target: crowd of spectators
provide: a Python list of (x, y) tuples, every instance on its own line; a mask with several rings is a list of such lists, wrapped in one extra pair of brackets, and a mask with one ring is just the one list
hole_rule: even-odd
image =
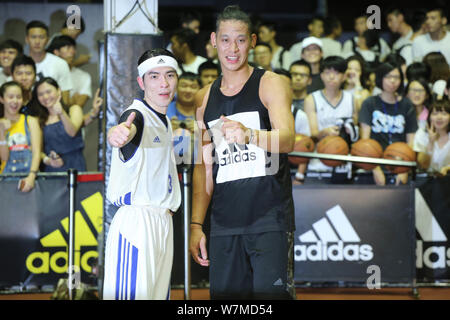
[[(365, 14), (354, 18), (355, 36), (345, 41), (341, 41), (342, 25), (338, 18), (334, 16), (312, 18), (307, 26), (307, 37), (289, 47), (284, 47), (278, 43), (277, 24), (271, 21), (259, 21), (253, 30), (258, 42), (249, 55), (249, 64), (284, 76), (292, 90), (292, 111), (294, 115), (296, 132), (313, 137), (316, 142), (329, 135), (346, 135), (350, 144), (361, 138), (376, 139), (384, 148), (393, 142), (402, 141), (408, 143), (417, 153), (418, 166), (422, 169), (446, 175), (450, 166), (449, 112), (450, 70), (450, 35), (447, 24), (447, 11), (435, 7), (410, 15), (405, 9), (392, 7), (383, 14), (393, 41), (386, 41)], [(48, 27), (40, 21), (32, 21), (27, 24), (25, 38), (28, 49), (27, 54), (17, 39), (9, 39), (0, 44), (0, 155), (3, 173), (28, 172), (23, 191), (31, 190), (37, 171), (63, 171), (69, 166), (82, 171), (86, 169), (82, 153), (84, 142), (80, 130), (95, 120), (103, 103), (98, 90), (92, 95), (90, 75), (79, 67), (89, 61), (90, 55), (77, 55), (76, 39), (86, 28), (83, 20), (81, 29), (70, 29), (64, 24), (57, 34), (49, 35)], [(205, 58), (195, 48), (202, 26), (199, 14), (183, 14), (178, 30), (171, 31), (167, 47), (179, 61), (177, 94), (167, 113), (173, 127), (175, 150), (192, 160), (195, 106), (194, 99), (197, 92), (220, 77), (221, 72), (216, 50), (208, 39), (204, 45)], [(331, 168), (312, 160), (308, 165), (299, 165), (293, 178), (294, 184), (303, 184), (306, 171), (348, 172), (355, 169), (347, 165), (343, 168)], [(373, 172), (373, 182), (380, 185), (387, 184), (384, 168), (378, 166)], [(408, 175), (398, 175), (391, 183), (406, 183)], [(94, 98), (88, 113), (82, 114), (87, 101)]]

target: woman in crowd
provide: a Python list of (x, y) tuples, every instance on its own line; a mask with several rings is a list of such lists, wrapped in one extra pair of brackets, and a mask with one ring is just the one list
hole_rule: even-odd
[(420, 165), (424, 168), (432, 172), (438, 172), (445, 175), (449, 172), (450, 168), (450, 101), (446, 99), (434, 101), (431, 105), (426, 129), (419, 129), (425, 132), (426, 140), (425, 144), (420, 145), (420, 149), (416, 150), (419, 154), (418, 160)]
[[(399, 66), (395, 66), (388, 63), (382, 63), (376, 70), (376, 85), (382, 90), (381, 94), (367, 98), (363, 103), (359, 116), (359, 121), (361, 126), (360, 135), (362, 139), (372, 138), (378, 141), (384, 149), (389, 145), (395, 142), (406, 142), (413, 148), (414, 137), (417, 127), (416, 113), (413, 105), (409, 99), (401, 96), (402, 91), (403, 75)], [(382, 167), (378, 166), (373, 170), (374, 180), (377, 185), (386, 185), (386, 180)], [(407, 172), (397, 175), (395, 184), (406, 183), (408, 176)]]
[(34, 188), (36, 176), (39, 169), (42, 140), (42, 133), (37, 118), (19, 113), (23, 102), (22, 91), (21, 87), (17, 82), (11, 81), (3, 84), (0, 89), (0, 157), (2, 161), (3, 173), (29, 173), (24, 179), (20, 180), (19, 189), (23, 192), (27, 192)]
[(411, 81), (407, 83), (406, 90), (406, 94), (413, 104), (415, 108), (418, 126), (420, 128), (426, 128), (426, 125), (429, 111), (427, 107), (431, 104), (432, 94), (428, 83), (424, 78), (419, 78)]
[(82, 153), (84, 145), (80, 129), (83, 123), (83, 113), (81, 107), (77, 105), (73, 105), (69, 107), (65, 106), (61, 99), (61, 91), (56, 81), (53, 78), (45, 77), (36, 83), (33, 93), (33, 101), (38, 107), (40, 111), (39, 120), (43, 131), (44, 143), (44, 151), (41, 155), (44, 165), (44, 171), (49, 172), (56, 172), (65, 171), (70, 168), (76, 169), (79, 171), (86, 171), (86, 167), (85, 160)]
[(446, 81), (450, 75), (450, 68), (448, 63), (445, 57), (442, 53), (438, 52), (431, 52), (424, 56), (423, 62), (429, 66), (431, 70), (430, 82), (432, 86), (432, 90), (438, 100), (442, 99), (446, 86)]
[(366, 78), (365, 62), (363, 58), (357, 55), (354, 55), (346, 59), (347, 63), (347, 69), (345, 73), (345, 81), (343, 85), (343, 89), (353, 94), (356, 104), (357, 112), (358, 114), (362, 103), (366, 98), (370, 96), (369, 91), (362, 86), (366, 84), (365, 76)]

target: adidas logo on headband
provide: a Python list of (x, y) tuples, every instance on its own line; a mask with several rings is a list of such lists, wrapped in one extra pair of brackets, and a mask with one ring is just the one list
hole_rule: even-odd
[(173, 57), (165, 55), (163, 56), (158, 56), (152, 57), (142, 62), (138, 67), (138, 73), (141, 78), (142, 78), (145, 73), (157, 67), (161, 67), (165, 66), (173, 68), (176, 71), (178, 67), (178, 63)]

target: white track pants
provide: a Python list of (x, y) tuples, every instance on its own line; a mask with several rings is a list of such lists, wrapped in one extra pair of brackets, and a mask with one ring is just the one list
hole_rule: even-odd
[(169, 298), (170, 281), (173, 259), (173, 232), (172, 217), (167, 209), (148, 207), (122, 206), (115, 215), (111, 223), (107, 238), (105, 250), (105, 270), (103, 298), (107, 300), (141, 300), (150, 299), (163, 300)]

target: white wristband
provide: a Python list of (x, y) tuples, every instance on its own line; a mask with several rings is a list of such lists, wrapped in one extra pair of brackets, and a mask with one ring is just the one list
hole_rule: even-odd
[(4, 146), (7, 145), (7, 141), (6, 140), (2, 140), (1, 142), (0, 140), (0, 146)]
[(305, 178), (304, 174), (299, 172), (296, 172), (295, 177), (297, 180), (304, 180)]

